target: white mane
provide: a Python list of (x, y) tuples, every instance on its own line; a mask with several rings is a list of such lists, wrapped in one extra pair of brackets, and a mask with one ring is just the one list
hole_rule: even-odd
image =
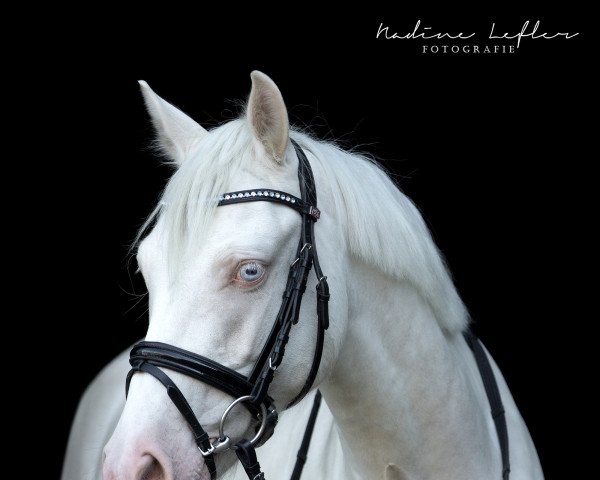
[[(333, 199), (333, 211), (325, 213), (337, 216), (344, 230), (350, 253), (395, 279), (412, 283), (429, 303), (442, 329), (450, 334), (462, 331), (468, 320), (468, 314), (456, 291), (444, 262), (417, 208), (373, 161), (360, 155), (344, 151), (330, 142), (318, 141), (303, 133), (292, 131), (290, 136), (301, 145), (312, 162), (317, 162), (325, 173), (327, 186)], [(231, 180), (242, 167), (251, 165), (255, 154), (252, 134), (244, 120), (238, 119), (215, 128), (191, 149), (189, 155), (169, 181), (158, 206), (141, 229), (140, 236), (156, 218), (167, 233), (167, 248), (170, 267), (176, 268), (193, 246), (203, 241), (213, 216), (219, 194), (229, 190)], [(316, 185), (321, 191), (324, 186)]]
[(458, 295), (442, 258), (418, 210), (409, 198), (405, 196), (382, 169), (372, 160), (360, 155), (344, 151), (332, 143), (319, 141), (302, 134), (294, 134), (293, 138), (316, 160), (325, 172), (328, 185), (334, 200), (335, 213), (344, 229), (349, 251), (357, 257), (395, 279), (411, 282), (429, 303), (442, 329), (451, 333), (462, 331), (468, 320), (466, 308)]

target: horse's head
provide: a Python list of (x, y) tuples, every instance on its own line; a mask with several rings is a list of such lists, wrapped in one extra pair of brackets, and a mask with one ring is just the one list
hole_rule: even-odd
[[(221, 193), (263, 187), (301, 196), (298, 178), (298, 156), (290, 143), (287, 112), (281, 95), (275, 84), (263, 74), (252, 73), (252, 88), (245, 116), (208, 131), (177, 109), (160, 98), (144, 82), (141, 89), (158, 135), (159, 147), (177, 168), (153, 217), (154, 227), (139, 245), (137, 259), (149, 292), (149, 325), (146, 340), (166, 343), (201, 355), (248, 376), (257, 360), (278, 315), (291, 264), (296, 257), (302, 219), (298, 212), (281, 204), (261, 201), (216, 207)], [(126, 404), (118, 425), (105, 450), (104, 479), (140, 480), (210, 478), (203, 457), (198, 450), (189, 427), (157, 379), (146, 373), (137, 373), (132, 379)], [(268, 392), (278, 408), (283, 409), (303, 387), (312, 364), (317, 334), (315, 287), (318, 280), (311, 274), (297, 325), (293, 326), (284, 359)], [(217, 437), (220, 417), (234, 399), (220, 390), (172, 370), (164, 369), (181, 390), (202, 426), (213, 440)], [(317, 227), (316, 238), (329, 276), (341, 273), (341, 254), (333, 251), (342, 244), (331, 219), (323, 218)], [(246, 408), (236, 406), (227, 418), (226, 429), (232, 440), (253, 437), (255, 424)], [(232, 464), (235, 457), (231, 451), (216, 455), (218, 469), (222, 471)], [(319, 379), (327, 373), (333, 361), (332, 345), (328, 345), (328, 352), (323, 358)], [(327, 205), (326, 192), (319, 187), (320, 206)], [(332, 312), (332, 320), (340, 334), (342, 320)], [(336, 298), (337, 312), (343, 312), (343, 294)], [(317, 184), (323, 172), (315, 170)]]

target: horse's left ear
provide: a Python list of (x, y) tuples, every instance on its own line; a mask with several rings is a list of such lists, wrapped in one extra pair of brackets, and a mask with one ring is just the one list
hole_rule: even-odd
[(282, 95), (276, 84), (264, 73), (257, 71), (251, 72), (252, 86), (247, 108), (247, 119), (256, 139), (264, 146), (266, 153), (279, 163), (283, 161), (285, 151), (288, 143), (289, 125), (287, 110)]

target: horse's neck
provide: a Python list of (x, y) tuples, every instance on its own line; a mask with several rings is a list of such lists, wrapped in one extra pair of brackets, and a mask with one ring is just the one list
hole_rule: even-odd
[(387, 478), (485, 479), (490, 467), (486, 462), (491, 456), (492, 434), (484, 420), (485, 400), (474, 393), (473, 383), (475, 372), (467, 365), (470, 353), (460, 334), (447, 337), (441, 330), (430, 308), (415, 289), (384, 277), (364, 264), (357, 264), (351, 268), (353, 281), (349, 282), (349, 323), (346, 339), (333, 373), (322, 389), (340, 430), (345, 460), (362, 478), (385, 478), (384, 472), (389, 463)]

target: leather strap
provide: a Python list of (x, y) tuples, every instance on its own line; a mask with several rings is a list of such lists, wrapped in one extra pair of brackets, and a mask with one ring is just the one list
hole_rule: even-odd
[[(298, 173), (301, 196), (304, 204), (313, 206), (299, 211), (302, 215), (301, 236), (297, 249), (297, 259), (291, 266), (280, 309), (275, 323), (248, 380), (256, 385), (252, 394), (258, 402), (265, 395), (284, 354), (291, 328), (298, 321), (302, 297), (305, 290), (309, 272), (313, 265), (318, 279), (317, 292), (317, 340), (310, 371), (304, 386), (298, 394), (285, 408), (288, 408), (298, 403), (310, 390), (316, 377), (322, 356), (324, 341), (324, 331), (328, 328), (329, 322), (328, 314), (329, 288), (320, 266), (314, 237), (314, 224), (321, 214), (316, 207), (317, 199), (313, 173), (307, 158), (302, 149), (295, 141), (291, 140), (298, 158)], [(224, 200), (226, 202), (262, 200), (257, 196), (250, 195), (240, 198), (238, 193), (235, 199)], [(320, 213), (316, 216), (310, 214), (315, 210)], [(266, 198), (277, 198), (270, 195)], [(282, 202), (280, 193), (279, 202)]]
[[(212, 447), (210, 441), (209, 437), (198, 421), (191, 407), (180, 390), (170, 377), (156, 366), (145, 362), (140, 362), (131, 369), (127, 377), (126, 386), (126, 396), (127, 396), (131, 379), (134, 373), (137, 371), (145, 372), (153, 376), (165, 386), (169, 397), (186, 421), (192, 431), (196, 445), (205, 452), (209, 452)], [(212, 480), (216, 480), (216, 467), (213, 454), (204, 455), (204, 460), (209, 471)]]
[(498, 386), (490, 363), (487, 355), (479, 339), (470, 330), (466, 330), (463, 335), (468, 345), (472, 351), (485, 388), (486, 393), (491, 409), (491, 413), (495, 426), (500, 446), (502, 462), (502, 480), (509, 480), (510, 471), (509, 450), (509, 440), (504, 408)]
[(235, 447), (236, 454), (250, 480), (264, 480), (264, 474), (261, 470), (260, 464), (259, 464), (254, 447), (248, 440), (244, 439), (237, 443)]
[[(323, 273), (320, 266), (314, 232), (314, 221), (305, 225), (306, 229), (303, 233), (311, 244), (312, 262), (318, 282), (316, 287), (317, 293), (317, 339), (313, 355), (313, 359), (310, 371), (303, 387), (297, 395), (286, 407), (287, 409), (300, 402), (310, 390), (316, 378), (321, 361), (324, 342), (325, 331), (329, 326), (328, 304), (330, 296), (327, 278)], [(302, 197), (306, 199), (309, 204), (317, 205), (317, 195), (315, 186), (314, 177), (310, 164), (304, 152), (296, 142), (291, 140), (296, 150), (299, 162), (299, 181), (301, 188)]]
[(321, 402), (322, 396), (321, 392), (317, 390), (311, 411), (300, 448), (297, 454), (297, 459), (291, 476), (291, 480), (300, 480), (303, 469), (307, 459), (310, 443), (316, 422)]
[[(149, 362), (158, 367), (165, 368), (179, 372), (210, 385), (222, 391), (234, 398), (249, 395), (253, 387), (246, 377), (233, 370), (205, 357), (171, 345), (160, 342), (149, 342), (143, 341), (136, 344), (132, 349), (130, 355), (130, 364), (135, 368), (138, 364)], [(259, 414), (261, 410), (250, 403), (243, 403), (253, 415)], [(273, 402), (269, 401), (267, 407)]]

